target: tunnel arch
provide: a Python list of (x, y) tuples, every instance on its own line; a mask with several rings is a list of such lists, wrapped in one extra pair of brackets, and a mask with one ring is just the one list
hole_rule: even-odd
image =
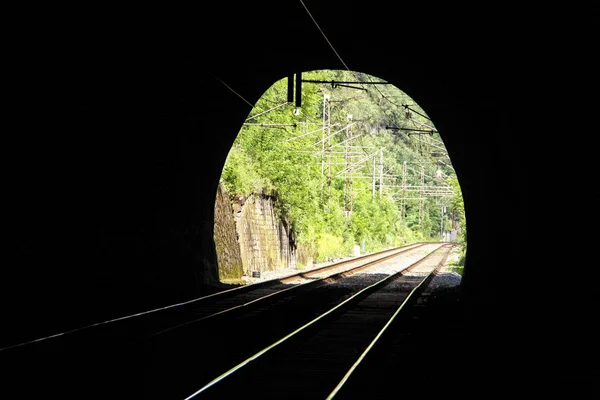
[[(221, 169), (240, 125), (248, 115), (248, 105), (224, 85), (223, 81), (254, 105), (268, 86), (280, 78), (301, 71), (341, 68), (340, 61), (304, 12), (294, 8), (272, 9), (266, 4), (238, 4), (234, 13), (223, 3), (214, 15), (237, 35), (215, 35), (210, 24), (180, 24), (172, 31), (143, 27), (144, 37), (134, 35), (130, 25), (116, 26), (109, 34), (92, 23), (77, 30), (80, 34), (56, 42), (52, 52), (54, 61), (30, 81), (31, 97), (19, 87), (18, 93), (20, 116), (31, 125), (12, 137), (14, 166), (21, 166), (10, 181), (14, 200), (10, 224), (17, 245), (10, 247), (16, 261), (7, 273), (6, 303), (19, 302), (19, 310), (8, 311), (7, 317), (21, 333), (61, 326), (114, 317), (197, 296), (217, 281), (213, 236), (214, 202)], [(381, 77), (408, 94), (427, 111), (442, 134), (461, 183), (469, 220), (469, 269), (476, 298), (483, 304), (495, 301), (499, 288), (490, 276), (501, 265), (486, 262), (495, 215), (490, 210), (501, 209), (500, 201), (493, 198), (496, 188), (486, 182), (487, 176), (499, 176), (503, 171), (494, 163), (508, 151), (497, 123), (497, 99), (489, 93), (502, 92), (504, 80), (491, 76), (485, 52), (472, 53), (446, 36), (427, 45), (429, 52), (445, 63), (435, 62), (429, 57), (409, 57), (402, 53), (390, 56), (390, 50), (403, 44), (393, 12), (355, 25), (348, 23), (358, 16), (353, 8), (336, 7), (333, 2), (319, 5), (321, 15), (340, 16), (326, 21), (328, 37), (351, 68)], [(248, 42), (251, 38), (270, 38), (260, 53)], [(49, 127), (57, 127), (57, 135), (45, 135)], [(488, 157), (481, 157), (480, 150), (492, 149)], [(58, 260), (56, 267), (48, 268), (48, 260)], [(465, 125), (464, 109), (472, 108)]]
[[(486, 262), (484, 254), (494, 235), (503, 236), (506, 232), (503, 228), (490, 235), (478, 233), (488, 231), (494, 217), (489, 211), (491, 204), (497, 204), (499, 200), (480, 195), (485, 191), (491, 192), (483, 172), (497, 176), (500, 164), (496, 161), (502, 156), (498, 149), (503, 148), (499, 140), (501, 135), (492, 133), (498, 130), (500, 126), (490, 126), (485, 135), (481, 134), (481, 128), (493, 112), (492, 102), (484, 103), (474, 100), (485, 95), (480, 91), (495, 85), (489, 80), (483, 85), (478, 81), (458, 79), (474, 72), (475, 64), (461, 72), (451, 69), (457, 79), (448, 80), (443, 78), (448, 74), (437, 64), (417, 59), (404, 62), (400, 65), (391, 62), (351, 56), (351, 51), (347, 57), (355, 71), (368, 71), (369, 75), (380, 77), (407, 94), (421, 106), (434, 121), (448, 151), (452, 156), (452, 164), (459, 180), (465, 204), (465, 212), (469, 229), (468, 235), (469, 251), (464, 263), (466, 272), (462, 281), (463, 295), (478, 309), (485, 309), (497, 301), (498, 289), (490, 278), (497, 267)], [(332, 70), (340, 69), (339, 61), (328, 52), (312, 52), (311, 58), (300, 58), (290, 53), (289, 58), (283, 57), (278, 65), (266, 64), (245, 80), (238, 74), (233, 72), (227, 86), (219, 79), (210, 78), (213, 89), (228, 93), (225, 97), (237, 103), (237, 127), (232, 124), (225, 145), (220, 148), (220, 157), (215, 163), (217, 171), (222, 171), (228, 151), (250, 109), (239, 98), (241, 93), (252, 105), (256, 103), (272, 83), (301, 71)], [(211, 191), (217, 192), (218, 179), (214, 179)], [(487, 151), (488, 157), (482, 157), (482, 151)], [(376, 47), (374, 51), (386, 52)], [(492, 205), (492, 209), (501, 207)]]
[[(251, 270), (255, 269), (260, 273), (260, 267), (250, 268), (247, 263), (253, 263), (252, 258), (248, 252), (253, 253), (246, 241), (250, 241), (254, 244), (270, 240), (273, 248), (279, 249), (286, 254), (282, 256), (271, 255), (268, 262), (264, 261), (267, 246), (266, 242), (259, 246), (264, 248), (255, 255), (260, 265), (278, 262), (285, 266), (291, 263), (296, 266), (296, 248), (299, 244), (295, 241), (288, 246), (285, 242), (289, 239), (288, 235), (297, 236), (293, 229), (299, 225), (295, 222), (290, 223), (287, 219), (289, 215), (282, 217), (278, 215), (272, 218), (284, 218), (279, 220), (280, 228), (275, 228), (276, 222), (269, 222), (270, 231), (279, 231), (278, 234), (256, 233), (263, 226), (259, 224), (250, 229), (256, 237), (246, 238), (246, 228), (240, 228), (240, 224), (247, 225), (247, 221), (232, 217), (228, 219), (223, 216), (223, 208), (229, 208), (230, 204), (223, 201), (225, 185), (230, 193), (229, 199), (235, 209), (229, 214), (242, 215), (243, 205), (248, 194), (252, 193), (254, 197), (265, 190), (264, 184), (272, 179), (264, 175), (260, 178), (256, 173), (262, 166), (261, 161), (252, 161), (252, 156), (241, 161), (230, 161), (234, 152), (241, 155), (234, 158), (248, 157), (248, 153), (239, 152), (241, 137), (248, 137), (248, 133), (252, 128), (261, 131), (261, 141), (266, 135), (277, 147), (298, 139), (306, 140), (308, 134), (318, 140), (318, 135), (322, 135), (322, 170), (327, 164), (329, 171), (328, 187), (331, 194), (331, 160), (336, 164), (346, 163), (346, 167), (332, 167), (342, 170), (332, 173), (335, 178), (341, 173), (346, 177), (343, 184), (343, 206), (347, 222), (352, 212), (352, 203), (354, 196), (352, 181), (346, 178), (348, 168), (353, 172), (364, 169), (364, 154), (360, 156), (361, 160), (354, 166), (355, 160), (346, 146), (346, 156), (332, 155), (325, 149), (326, 135), (331, 146), (331, 137), (336, 137), (336, 133), (342, 132), (345, 137), (339, 139), (348, 146), (348, 142), (366, 140), (360, 137), (366, 132), (367, 141), (393, 131), (387, 138), (393, 138), (393, 143), (408, 143), (412, 133), (416, 154), (409, 156), (410, 161), (404, 159), (403, 164), (397, 164), (385, 169), (388, 176), (392, 168), (403, 175), (383, 177), (383, 147), (381, 151), (381, 176), (376, 177), (378, 158), (371, 154), (366, 157), (374, 163), (370, 172), (372, 183), (372, 197), (374, 202), (376, 187), (380, 197), (384, 187), (388, 197), (391, 187), (392, 196), (388, 198), (396, 202), (399, 212), (397, 223), (403, 224), (412, 237), (413, 231), (406, 226), (406, 211), (418, 208), (418, 222), (415, 226), (418, 234), (423, 235), (425, 231), (424, 224), (431, 225), (430, 219), (431, 207), (430, 200), (435, 199), (443, 212), (434, 218), (441, 219), (441, 228), (438, 222), (439, 240), (450, 240), (451, 234), (453, 241), (464, 241), (464, 236), (457, 236), (456, 227), (463, 224), (466, 231), (466, 222), (457, 222), (464, 214), (460, 184), (457, 180), (454, 188), (437, 186), (441, 181), (441, 177), (449, 178), (455, 174), (451, 159), (436, 127), (423, 109), (407, 94), (384, 80), (365, 73), (343, 70), (310, 70), (288, 76), (277, 80), (266, 89), (247, 116), (232, 144), (223, 167), (217, 192), (215, 207), (215, 216), (214, 233), (220, 280), (229, 274), (228, 281), (241, 279), (241, 275), (249, 276)], [(338, 112), (354, 113), (355, 118), (338, 132), (331, 133), (331, 128), (325, 129), (325, 116), (330, 120), (334, 109)], [(451, 202), (448, 193), (441, 193), (442, 190), (455, 190), (460, 201), (460, 210), (452, 211), (450, 219), (444, 217), (447, 205)], [(421, 168), (421, 179), (433, 180), (432, 187), (422, 188), (418, 182), (409, 183), (412, 172), (416, 173), (415, 166)], [(248, 105), (252, 104), (224, 82), (221, 83)], [(353, 104), (360, 101), (364, 102), (363, 107), (372, 107), (370, 114), (364, 114), (360, 106)], [(411, 200), (410, 196), (417, 198), (417, 194), (410, 192), (418, 190), (408, 186), (420, 186), (421, 200)], [(263, 157), (268, 163), (269, 156), (278, 150), (274, 147), (269, 147)], [(318, 92), (320, 104), (316, 104), (316, 99), (312, 98), (309, 105), (307, 91), (313, 96)], [(236, 234), (228, 236), (224, 231), (223, 225), (228, 225), (230, 230), (236, 230)], [(305, 112), (309, 108), (320, 108), (322, 104), (323, 109), (313, 115)], [(325, 251), (314, 250), (315, 244), (311, 253), (325, 257)], [(264, 187), (248, 187), (253, 179), (263, 183), (255, 183)], [(307, 168), (306, 161), (294, 164), (297, 171), (300, 166)], [(445, 219), (452, 223), (452, 229), (444, 229)], [(366, 121), (374, 115), (378, 115), (378, 122)], [(351, 127), (357, 123), (357, 133), (353, 135)], [(381, 116), (385, 113), (392, 113), (392, 119)], [(286, 259), (290, 252), (294, 252), (293, 260)], [(363, 93), (363, 97), (349, 94), (352, 92)], [(294, 151), (285, 156), (286, 160), (294, 156)], [(334, 131), (339, 128), (341, 122), (336, 122)], [(284, 231), (283, 238), (273, 239)], [(396, 122), (384, 124), (383, 120), (392, 120)], [(292, 137), (287, 138), (290, 130), (295, 132)], [(366, 148), (354, 145), (365, 153)], [(362, 247), (365, 252), (365, 239), (362, 239)], [(278, 132), (274, 134), (264, 134), (265, 131)], [(384, 94), (378, 87), (387, 88)], [(340, 99), (333, 99), (344, 91)], [(300, 260), (298, 264), (305, 264), (307, 260)], [(354, 79), (354, 82), (347, 82), (343, 79)], [(432, 159), (425, 159), (426, 155), (431, 155)], [(245, 265), (241, 273), (239, 265)], [(309, 145), (304, 152), (310, 152)], [(252, 153), (262, 151), (251, 149)], [(441, 150), (441, 152), (431, 152), (435, 149)], [(401, 121), (402, 127), (395, 126)], [(348, 114), (348, 118), (353, 119), (352, 114)], [(325, 172), (321, 170), (321, 176), (324, 177)], [(272, 264), (265, 268), (275, 268)], [(364, 186), (360, 192), (369, 188)], [(314, 210), (316, 214), (324, 211)], [(348, 248), (346, 253), (353, 253)], [(391, 164), (398, 163), (392, 159)], [(428, 234), (427, 238), (435, 239)], [(297, 117), (288, 118), (292, 114)], [(267, 235), (272, 239), (264, 239)], [(311, 129), (305, 128), (311, 124)], [(247, 177), (254, 173), (254, 177)], [(248, 182), (241, 183), (241, 179)], [(427, 190), (432, 192), (423, 194)], [(282, 223), (286, 228), (281, 228)], [(334, 143), (334, 147), (340, 146)], [(275, 193), (279, 190), (275, 187)], [(341, 254), (329, 254), (337, 256)], [(235, 269), (236, 273), (230, 272)], [(389, 144), (384, 146), (389, 148)], [(326, 157), (329, 161), (325, 162)]]
[[(3, 342), (10, 343), (53, 333), (58, 329), (113, 317), (196, 296), (217, 277), (212, 239), (214, 197), (225, 156), (249, 110), (243, 101), (224, 112), (219, 104), (236, 98), (215, 76), (254, 103), (274, 80), (301, 71), (343, 67), (299, 2), (279, 2), (275, 8), (267, 2), (215, 2), (189, 13), (190, 20), (161, 8), (152, 18), (141, 17), (140, 8), (131, 13), (95, 9), (78, 19), (60, 9), (14, 14), (15, 34), (10, 40), (8, 86), (5, 198), (5, 229), (9, 236), (2, 279)], [(502, 360), (517, 368), (522, 383), (539, 370), (537, 384), (561, 377), (565, 393), (572, 393), (574, 381), (592, 376), (577, 357), (588, 352), (597, 336), (593, 317), (598, 294), (579, 285), (564, 288), (560, 304), (546, 288), (554, 287), (556, 274), (547, 274), (542, 286), (538, 272), (547, 266), (562, 272), (563, 262), (573, 262), (571, 251), (558, 252), (558, 260), (540, 263), (537, 250), (529, 246), (530, 235), (551, 232), (564, 220), (546, 194), (559, 178), (583, 183), (594, 170), (593, 155), (582, 160), (580, 141), (547, 140), (558, 129), (553, 113), (561, 99), (568, 99), (567, 106), (594, 111), (588, 98), (597, 84), (591, 25), (580, 22), (587, 16), (580, 8), (545, 9), (543, 15), (512, 7), (477, 8), (447, 4), (321, 1), (304, 1), (347, 66), (385, 79), (411, 96), (436, 122), (460, 179), (469, 221), (468, 273), (463, 280), (463, 303), (472, 322), (473, 353), (494, 347), (489, 361), (475, 356), (475, 361), (499, 374), (485, 382), (506, 386)], [(542, 177), (539, 167), (548, 165), (548, 154), (558, 154), (573, 161)], [(591, 232), (594, 226), (587, 217), (568, 221), (565, 231)], [(506, 279), (507, 260), (516, 274)], [(559, 327), (555, 317), (570, 315)], [(576, 260), (588, 264), (584, 256)]]

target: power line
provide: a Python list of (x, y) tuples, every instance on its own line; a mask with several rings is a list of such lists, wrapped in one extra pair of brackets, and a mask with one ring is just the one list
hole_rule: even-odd
[(417, 111), (412, 109), (407, 105), (403, 105), (404, 108), (409, 110), (419, 115), (424, 118), (425, 118), (430, 121), (432, 120), (428, 117), (422, 114)]
[[(382, 97), (387, 101), (400, 109), (400, 105), (395, 103), (382, 93), (377, 84), (390, 84), (386, 82), (374, 82), (367, 73), (365, 78), (370, 82), (365, 82), (358, 77), (357, 72), (351, 70), (338, 53), (306, 6), (302, 0), (300, 0), (302, 5), (312, 20), (315, 25), (335, 54), (348, 72), (350, 72), (359, 82), (345, 81), (321, 81), (301, 80), (301, 82), (330, 83), (332, 87), (343, 86), (363, 90), (369, 93), (364, 85), (372, 84)], [(336, 177), (349, 171), (354, 169), (354, 167), (372, 158), (374, 163), (373, 168), (373, 191), (375, 186), (375, 155), (379, 152), (381, 157), (380, 164), (380, 195), (383, 183), (383, 151), (381, 150), (365, 157), (357, 162), (349, 162), (347, 153), (346, 156), (346, 168), (337, 174)], [(436, 129), (428, 126), (432, 130), (428, 131), (418, 129), (398, 128), (400, 129), (415, 132), (426, 132), (432, 135)], [(401, 104), (404, 108), (413, 112), (418, 115), (431, 121), (431, 119), (419, 112), (411, 108), (405, 104)], [(324, 158), (325, 155), (325, 133), (323, 133), (323, 137), (320, 143), (323, 145), (322, 154)], [(421, 185), (424, 186), (424, 181), (425, 175), (422, 167), (421, 174)], [(421, 201), (419, 216), (419, 226), (421, 223), (421, 217), (423, 205)], [(386, 115), (379, 102), (375, 102), (381, 112)], [(361, 88), (350, 86), (346, 84), (356, 84), (360, 84)], [(421, 195), (434, 194), (432, 193), (424, 193), (421, 187)], [(324, 173), (323, 168), (323, 164), (324, 160), (322, 160), (322, 174)], [(354, 140), (358, 137), (353, 137), (347, 140)], [(326, 125), (330, 129), (330, 122)], [(325, 121), (325, 113), (324, 118)]]
[(373, 82), (351, 81), (338, 81), (332, 80), (328, 81), (324, 80), (320, 80), (302, 79), (302, 82), (309, 83), (325, 83), (330, 84), (335, 87), (336, 85), (340, 85), (341, 86), (344, 84), (374, 84), (372, 85), (381, 84), (389, 84), (391, 83), (383, 82)]
[(229, 85), (219, 78), (217, 76), (213, 75), (214, 78), (218, 80), (232, 92), (238, 96), (240, 98), (252, 108), (254, 108), (254, 105), (247, 100), (241, 95), (232, 88)]
[(300, 2), (316, 26), (327, 42), (338, 58), (347, 70), (350, 70), (346, 64), (338, 53), (333, 46), (325, 34), (322, 30), (319, 25), (306, 6), (302, 0), (300, 0)]
[[(356, 71), (351, 71), (347, 64), (343, 60), (339, 54), (335, 49), (329, 40), (316, 21), (302, 0), (299, 0), (315, 24), (327, 42), (334, 52), (346, 69), (350, 72), (356, 77)], [(375, 85), (375, 87), (380, 93), (383, 97), (383, 95), (380, 90), (377, 88), (376, 83), (372, 82), (370, 78), (367, 76), (370, 82)], [(360, 82), (361, 85), (365, 84), (365, 82)], [(367, 91), (364, 87), (363, 90)], [(328, 81), (324, 83), (329, 83)], [(380, 109), (382, 108), (378, 105)], [(391, 102), (394, 104), (396, 103)]]
[(288, 104), (291, 104), (288, 102), (284, 102), (286, 103), (279, 104), (279, 105), (265, 111), (255, 115), (246, 119), (246, 121), (248, 121), (257, 117), (279, 108)]
[[(360, 80), (356, 75), (356, 71), (351, 71), (347, 64), (343, 60), (339, 54), (335, 49), (316, 21), (302, 0), (299, 0), (317, 27), (331, 48), (347, 70), (353, 74), (360, 83), (361, 86), (367, 83)], [(392, 102), (384, 96), (377, 86), (377, 84), (373, 82), (367, 74), (367, 79), (373, 84), (378, 92), (385, 98), (393, 104), (399, 106)], [(385, 114), (379, 103), (376, 103), (382, 113)], [(367, 89), (363, 87), (363, 90), (368, 91)], [(333, 80), (332, 83), (333, 86)]]
[[(391, 130), (401, 130), (413, 132), (413, 134), (428, 134), (432, 135), (434, 132), (434, 130), (430, 130), (414, 129), (410, 128), (394, 127), (386, 126), (386, 129)], [(409, 135), (411, 134), (409, 133), (408, 133)]]
[(436, 132), (438, 132), (436, 128), (430, 125), (423, 123), (412, 118), (410, 118), (410, 121), (414, 124), (416, 124), (427, 127), (434, 130)]
[(267, 123), (244, 123), (243, 126), (251, 126), (270, 127), (286, 127), (291, 126), (295, 127), (298, 125), (296, 124), (279, 124), (275, 123), (271, 124)]

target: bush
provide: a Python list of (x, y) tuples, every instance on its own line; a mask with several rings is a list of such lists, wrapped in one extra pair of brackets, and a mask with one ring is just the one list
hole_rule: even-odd
[(341, 256), (344, 251), (344, 242), (342, 237), (331, 235), (333, 234), (325, 233), (317, 240), (317, 248), (315, 260), (318, 262), (323, 262), (329, 257), (337, 257)]

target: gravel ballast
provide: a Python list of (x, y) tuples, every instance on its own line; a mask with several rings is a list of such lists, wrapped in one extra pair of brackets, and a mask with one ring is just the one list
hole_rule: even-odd
[[(394, 262), (386, 262), (368, 269), (368, 272), (359, 272), (354, 275), (363, 274), (370, 274), (368, 275), (381, 274), (388, 275), (392, 274), (416, 261), (419, 257), (431, 251), (439, 246), (439, 244), (430, 244), (413, 252), (409, 251)], [(458, 287), (461, 282), (461, 275), (452, 271), (451, 264), (455, 262), (459, 257), (458, 248), (454, 248), (451, 252), (440, 272), (433, 278), (426, 292), (434, 292), (441, 290)], [(244, 276), (242, 278), (247, 284), (251, 284), (269, 280), (283, 278), (301, 272), (307, 272), (327, 265), (331, 265), (337, 262), (353, 259), (355, 257), (344, 257), (346, 258), (337, 259), (333, 262), (326, 262), (314, 264), (310, 267), (303, 268), (299, 269), (295, 268), (284, 268), (274, 271), (262, 272), (260, 277)]]

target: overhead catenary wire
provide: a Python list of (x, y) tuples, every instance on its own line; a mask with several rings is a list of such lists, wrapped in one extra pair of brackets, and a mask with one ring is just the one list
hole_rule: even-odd
[(280, 104), (265, 111), (255, 115), (251, 117), (249, 117), (244, 121), (248, 121), (258, 117), (267, 113), (275, 110), (283, 106), (290, 104), (289, 102), (285, 102), (285, 103)]
[(244, 123), (243, 126), (255, 126), (264, 127), (277, 128), (288, 127), (292, 126), (295, 127), (298, 125), (293, 123), (291, 124), (281, 124), (271, 123), (273, 124), (267, 123)]
[(346, 172), (347, 172), (356, 166), (376, 156), (382, 152), (385, 148), (385, 147), (380, 148), (382, 149), (377, 150), (371, 154), (356, 162), (352, 164), (343, 170), (337, 173), (334, 177), (338, 177)]
[[(337, 131), (323, 138), (319, 141), (315, 143), (315, 145), (320, 144), (324, 141), (322, 140), (328, 139), (332, 137), (337, 134), (346, 130), (355, 124), (356, 123), (352, 123)], [(329, 147), (335, 147), (345, 142), (342, 142)], [(334, 125), (329, 125), (332, 126)]]
[(437, 149), (441, 150), (445, 152), (447, 151), (447, 149), (443, 147), (438, 146), (438, 145), (421, 140), (419, 137), (414, 137), (413, 140), (419, 141)]
[[(379, 93), (381, 96), (383, 98), (395, 106), (399, 107), (401, 106), (392, 101), (384, 94), (380, 90), (377, 85), (378, 82), (373, 82), (370, 76), (366, 74), (366, 77)], [(434, 133), (438, 133), (437, 129), (434, 127), (420, 122), (415, 120), (414, 118), (409, 119), (413, 122), (416, 122), (427, 127), (432, 130), (426, 132), (430, 135)], [(409, 108), (407, 105), (403, 104), (402, 106), (429, 120), (429, 118), (422, 114)], [(382, 109), (380, 104), (377, 101), (376, 104), (383, 114), (384, 110)], [(403, 128), (397, 128), (403, 130), (407, 130), (409, 129)], [(386, 82), (382, 82), (382, 84), (389, 84)], [(356, 72), (353, 72), (353, 73), (356, 78)], [(427, 142), (423, 142), (429, 145), (431, 144)]]
[(254, 105), (251, 103), (240, 94), (232, 88), (226, 83), (221, 79), (213, 74), (211, 74), (215, 79), (219, 81), (227, 88), (241, 99), (252, 108), (254, 108)]
[[(343, 65), (347, 71), (351, 73), (358, 81), (362, 89), (370, 93), (364, 86), (372, 85), (382, 98), (386, 101), (399, 108), (402, 107), (430, 121), (432, 120), (427, 116), (406, 104), (398, 104), (391, 100), (389, 96), (383, 93), (379, 88), (379, 84), (390, 84), (387, 82), (374, 82), (368, 74), (361, 74), (362, 80), (357, 72), (351, 71), (349, 67), (327, 37), (308, 8), (306, 6), (302, 0), (300, 0), (302, 5), (321, 34), (325, 39), (329, 46)], [(438, 132), (436, 128), (422, 122), (417, 121), (409, 116), (408, 118), (414, 123), (432, 129), (428, 132), (431, 135)], [(345, 83), (358, 83), (356, 82), (344, 81), (340, 80), (339, 82), (333, 80), (324, 83), (338, 84)], [(386, 114), (379, 101), (375, 103), (382, 113)], [(421, 142), (439, 149), (442, 149), (431, 142)], [(422, 146), (419, 146), (419, 152), (425, 154)], [(362, 151), (367, 155), (367, 159), (371, 158), (365, 149)], [(383, 157), (381, 160), (381, 168), (383, 168)], [(370, 82), (364, 82), (365, 77)], [(349, 167), (351, 168), (358, 164), (353, 164)], [(442, 145), (443, 145), (443, 142), (437, 142)], [(357, 137), (351, 139), (353, 140), (359, 138)], [(362, 138), (358, 140), (362, 143)], [(340, 173), (344, 173), (347, 169)], [(319, 133), (321, 130), (317, 130)], [(339, 176), (339, 172), (336, 176)], [(448, 164), (442, 163), (444, 165)]]
[(437, 129), (434, 127), (430, 125), (423, 123), (412, 118), (410, 118), (410, 120), (412, 123), (427, 127), (434, 131), (434, 132), (438, 133)]
[[(300, 0), (303, 6), (323, 36), (338, 58), (342, 63), (346, 69), (348, 71), (352, 73), (356, 76), (356, 73), (350, 70), (348, 66), (343, 60), (332, 44), (322, 30), (319, 25), (306, 6), (302, 0)], [(340, 173), (336, 174), (336, 177), (346, 172), (354, 167), (360, 163), (354, 163), (349, 166)], [(368, 156), (364, 159), (367, 160), (372, 157)], [(368, 91), (363, 85), (363, 90)], [(380, 106), (378, 105), (382, 111)], [(362, 81), (361, 84), (362, 87)], [(380, 161), (383, 162), (383, 160)]]
[[(341, 56), (327, 37), (314, 17), (302, 0), (300, 2), (315, 25), (344, 67), (358, 79), (361, 86), (367, 83), (362, 81), (356, 76), (356, 72), (351, 70)], [(213, 74), (209, 74), (211, 75), (233, 93), (254, 109), (255, 106), (220, 78)], [(389, 99), (388, 96), (384, 95), (377, 86), (379, 84), (390, 84), (386, 82), (373, 82), (371, 78), (367, 75), (369, 82), (368, 84), (372, 84), (384, 99), (385, 99), (399, 108), (400, 106)], [(275, 107), (253, 116), (246, 119), (246, 121), (253, 119), (268, 112), (281, 107), (289, 103), (290, 102), (285, 102)], [(402, 105), (406, 108), (425, 118), (430, 119), (422, 114), (410, 108), (406, 105)], [(308, 118), (312, 120), (309, 116), (304, 113), (303, 114)], [(382, 112), (381, 106), (377, 104)], [(364, 87), (363, 90), (368, 91)], [(345, 82), (338, 82), (340, 83), (346, 83)]]
[[(282, 142), (283, 143), (285, 143), (296, 140), (309, 135), (315, 133), (319, 132), (325, 129), (326, 129), (326, 127), (322, 127), (315, 130), (302, 134), (301, 135), (290, 138)], [(333, 124), (332, 126), (334, 126)]]
[(409, 110), (417, 114), (426, 119), (431, 121), (431, 119), (425, 115), (424, 115), (417, 111), (412, 109), (407, 105), (403, 105), (404, 108)]
[(346, 64), (327, 37), (315, 19), (302, 0), (300, 0), (300, 2), (318, 29), (340, 61), (344, 66), (346, 69), (350, 71), (350, 70)]

